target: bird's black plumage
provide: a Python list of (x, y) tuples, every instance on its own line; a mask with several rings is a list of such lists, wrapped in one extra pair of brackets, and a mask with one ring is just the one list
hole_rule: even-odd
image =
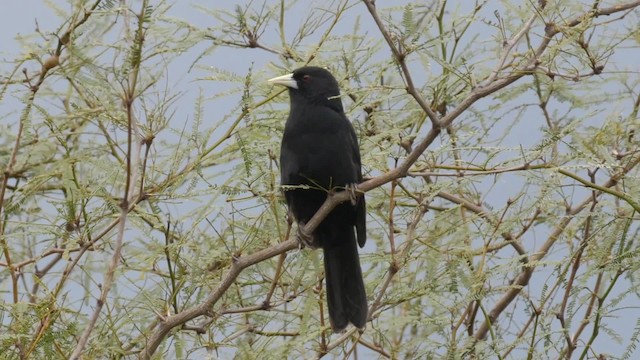
[[(317, 67), (304, 67), (296, 70), (291, 74), (272, 79), (270, 82), (288, 87), (291, 107), (282, 140), (280, 161), (281, 171), (281, 184), (286, 185), (309, 185), (308, 189), (296, 188), (285, 190), (285, 196), (290, 212), (301, 226), (310, 220), (326, 199), (328, 191), (341, 189), (362, 182), (361, 161), (356, 133), (344, 113), (337, 81), (327, 70)], [(353, 201), (340, 204), (327, 216), (311, 235), (313, 246), (322, 248), (324, 252), (325, 277), (327, 292), (327, 300), (331, 325), (334, 331), (341, 331), (350, 323), (362, 329), (367, 321), (367, 302), (356, 243), (363, 247), (366, 240), (365, 215), (365, 199), (362, 195)]]

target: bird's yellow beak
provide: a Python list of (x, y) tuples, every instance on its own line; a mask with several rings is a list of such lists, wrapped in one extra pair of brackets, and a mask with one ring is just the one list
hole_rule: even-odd
[(267, 80), (267, 82), (272, 83), (270, 84), (280, 85), (295, 89), (299, 89), (296, 81), (293, 77), (293, 73), (289, 74), (288, 74), (280, 76)]

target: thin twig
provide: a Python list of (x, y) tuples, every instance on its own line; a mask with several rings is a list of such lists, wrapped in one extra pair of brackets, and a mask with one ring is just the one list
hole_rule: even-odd
[[(120, 261), (130, 204), (133, 199), (131, 191), (138, 179), (137, 172), (140, 161), (140, 150), (141, 142), (134, 153), (133, 141), (137, 133), (138, 125), (133, 110), (133, 103), (137, 96), (137, 85), (140, 66), (141, 62), (139, 58), (132, 64), (133, 68), (129, 77), (130, 81), (129, 87), (126, 92), (124, 101), (127, 119), (127, 137), (126, 170), (125, 186), (121, 206), (114, 251), (105, 274), (99, 298), (97, 299), (96, 306), (70, 357), (73, 360), (80, 359), (89, 338), (94, 329), (115, 279), (115, 273)], [(140, 12), (137, 16), (138, 26), (133, 44), (135, 50), (141, 53), (144, 42), (144, 20), (147, 9), (147, 1), (143, 1)]]

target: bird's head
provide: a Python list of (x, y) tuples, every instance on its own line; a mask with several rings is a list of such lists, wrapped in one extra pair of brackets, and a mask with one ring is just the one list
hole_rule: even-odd
[(292, 105), (302, 102), (312, 103), (325, 105), (342, 112), (343, 110), (341, 101), (339, 97), (340, 93), (339, 87), (337, 81), (329, 71), (323, 68), (310, 66), (297, 69), (292, 73), (270, 79), (268, 82), (274, 84), (288, 87)]

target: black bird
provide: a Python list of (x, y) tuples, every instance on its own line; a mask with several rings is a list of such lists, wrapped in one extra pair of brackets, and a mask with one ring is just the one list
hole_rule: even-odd
[[(285, 189), (285, 196), (289, 211), (297, 221), (300, 229), (310, 220), (326, 199), (329, 192), (341, 189), (353, 189), (355, 184), (362, 182), (361, 160), (355, 131), (344, 113), (338, 83), (328, 70), (317, 67), (302, 67), (290, 74), (270, 79), (270, 83), (288, 87), (290, 99), (290, 113), (286, 123), (281, 146), (280, 164), (282, 185), (289, 186), (307, 185), (308, 189), (296, 188)], [(325, 278), (329, 316), (332, 328), (336, 332), (342, 331), (350, 323), (359, 328), (363, 328), (367, 319), (367, 301), (356, 242), (362, 247), (366, 240), (366, 213), (364, 196), (352, 197), (352, 201), (339, 204), (310, 235), (299, 232), (304, 243), (313, 248), (322, 247), (324, 254)]]

